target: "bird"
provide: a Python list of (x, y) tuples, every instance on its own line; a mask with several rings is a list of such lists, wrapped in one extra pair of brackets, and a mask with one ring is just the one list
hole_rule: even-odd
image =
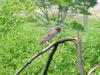
[(41, 38), (40, 43), (41, 44), (43, 44), (47, 42), (49, 45), (48, 41), (51, 39), (58, 33), (63, 29), (64, 25), (63, 23), (58, 23), (60, 24), (57, 24), (53, 27), (49, 29), (45, 35)]

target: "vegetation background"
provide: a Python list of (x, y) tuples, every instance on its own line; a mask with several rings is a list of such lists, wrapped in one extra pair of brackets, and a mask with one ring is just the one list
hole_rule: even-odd
[[(45, 24), (40, 21), (35, 15), (32, 10), (36, 9), (37, 8), (33, 5), (33, 1), (31, 0), (0, 0), (0, 75), (13, 75), (16, 70), (17, 69), (30, 57), (41, 50), (47, 46), (46, 44), (42, 45), (39, 45), (40, 40), (42, 36), (49, 28), (53, 26), (52, 24)], [(96, 64), (100, 63), (100, 23), (100, 19), (89, 19), (88, 28), (87, 32), (81, 31), (80, 32), (81, 34), (85, 33), (83, 37), (82, 35), (82, 51), (84, 63), (85, 73), (87, 73), (89, 69), (93, 67)], [(57, 52), (56, 53), (50, 66), (48, 73), (48, 75), (77, 75), (77, 66), (75, 46), (71, 43), (66, 43), (61, 45), (60, 45)], [(69, 20), (68, 20), (69, 18), (68, 17), (65, 21), (66, 28), (64, 29), (51, 41), (60, 39), (64, 37), (73, 36), (77, 34), (77, 27), (73, 28), (74, 26), (74, 24), (82, 24), (83, 22), (82, 17), (76, 17)], [(21, 73), (21, 75), (39, 75), (43, 66), (44, 66), (46, 60), (49, 52), (48, 52), (43, 55), (42, 55), (38, 58)], [(96, 70), (94, 75), (100, 75), (100, 68)]]

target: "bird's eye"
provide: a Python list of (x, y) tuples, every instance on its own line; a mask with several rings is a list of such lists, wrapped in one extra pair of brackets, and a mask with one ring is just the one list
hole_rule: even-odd
[(60, 26), (63, 27), (65, 26)]

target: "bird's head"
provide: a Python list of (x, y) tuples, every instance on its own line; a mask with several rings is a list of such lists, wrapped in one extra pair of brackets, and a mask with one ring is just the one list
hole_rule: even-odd
[(63, 28), (64, 28), (64, 24), (60, 23), (61, 24), (57, 24), (55, 28), (56, 28), (58, 32)]

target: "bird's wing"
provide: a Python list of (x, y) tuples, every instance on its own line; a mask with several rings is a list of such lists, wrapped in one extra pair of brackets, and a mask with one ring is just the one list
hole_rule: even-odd
[(44, 43), (49, 40), (55, 35), (57, 34), (57, 30), (54, 28), (50, 28), (52, 29), (49, 29), (47, 33), (43, 36), (41, 40), (41, 44)]
[(40, 44), (44, 43), (49, 40), (49, 37), (46, 33), (42, 38), (40, 43), (42, 43)]
[(47, 33), (49, 37), (52, 37), (57, 34), (57, 30), (54, 28), (50, 29), (49, 29)]

